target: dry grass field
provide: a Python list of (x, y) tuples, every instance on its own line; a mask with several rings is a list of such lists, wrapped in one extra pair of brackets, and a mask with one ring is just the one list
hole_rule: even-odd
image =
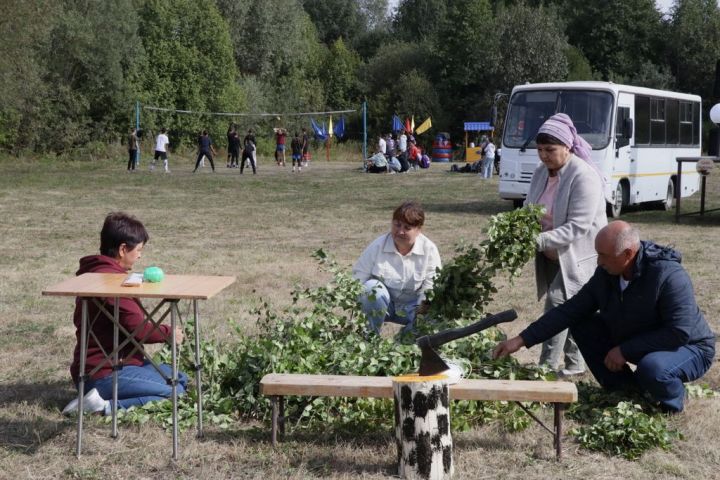
[[(275, 166), (269, 159), (261, 159), (259, 175), (242, 175), (221, 165), (214, 175), (206, 168), (193, 176), (190, 158), (171, 158), (172, 174), (148, 173), (146, 158), (139, 173), (126, 174), (125, 160), (63, 163), (46, 160), (4, 159), (0, 163), (0, 479), (59, 478), (112, 479), (198, 478), (327, 479), (384, 478), (395, 475), (395, 447), (392, 434), (351, 436), (291, 434), (276, 452), (270, 447), (267, 427), (239, 421), (230, 431), (207, 428), (206, 438), (196, 439), (192, 430), (181, 435), (179, 462), (170, 461), (171, 435), (155, 425), (121, 427), (119, 439), (111, 439), (110, 428), (95, 417), (86, 422), (83, 457), (74, 458), (75, 422), (59, 413), (73, 395), (68, 370), (73, 346), (72, 299), (40, 296), (42, 289), (74, 274), (79, 257), (98, 251), (99, 229), (107, 212), (123, 209), (143, 220), (152, 236), (137, 270), (154, 264), (173, 274), (221, 274), (237, 276), (237, 282), (219, 296), (201, 304), (206, 334), (221, 342), (232, 340), (231, 322), (239, 322), (252, 334), (255, 320), (249, 311), (263, 299), (279, 307), (288, 304), (294, 284), (319, 285), (328, 279), (319, 274), (310, 253), (321, 247), (349, 266), (368, 242), (388, 228), (392, 209), (405, 199), (420, 199), (428, 210), (425, 231), (447, 259), (458, 239), (479, 240), (487, 217), (511, 207), (497, 197), (497, 180), (482, 181), (472, 174), (447, 174), (448, 167), (436, 164), (428, 171), (399, 175), (362, 175), (358, 163), (316, 161), (299, 175)], [(703, 479), (720, 478), (720, 399), (692, 400), (684, 412), (669, 421), (686, 436), (669, 451), (651, 451), (635, 463), (582, 450), (569, 436), (565, 441), (565, 457), (561, 463), (555, 462), (550, 436), (535, 425), (518, 434), (508, 434), (493, 425), (454, 435), (456, 479)], [(720, 214), (685, 219), (677, 226), (671, 213), (637, 208), (624, 217), (639, 227), (645, 238), (676, 246), (684, 255), (684, 264), (692, 276), (700, 305), (715, 331), (720, 331), (720, 236)], [(534, 278), (529, 268), (513, 285), (503, 284), (490, 311), (516, 308), (521, 318), (505, 328), (512, 335), (539, 314), (542, 306), (534, 298)], [(720, 178), (710, 176), (708, 206), (720, 206)], [(710, 387), (720, 390), (720, 368), (716, 363), (705, 378)], [(520, 360), (534, 362), (539, 352), (522, 350)], [(684, 204), (687, 209), (697, 208), (698, 195)]]

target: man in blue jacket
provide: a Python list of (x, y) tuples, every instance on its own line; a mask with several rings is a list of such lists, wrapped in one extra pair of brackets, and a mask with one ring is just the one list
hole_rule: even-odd
[(636, 388), (649, 393), (665, 412), (682, 412), (685, 391), (682, 383), (698, 379), (710, 368), (715, 352), (715, 336), (697, 306), (690, 278), (682, 266), (679, 252), (648, 241), (640, 241), (638, 231), (624, 221), (615, 221), (600, 230), (595, 241), (599, 267), (579, 292), (565, 303), (549, 311), (515, 337), (500, 343), (493, 352), (494, 358), (514, 353), (523, 346), (531, 348), (568, 327), (592, 373), (603, 387), (609, 389)]

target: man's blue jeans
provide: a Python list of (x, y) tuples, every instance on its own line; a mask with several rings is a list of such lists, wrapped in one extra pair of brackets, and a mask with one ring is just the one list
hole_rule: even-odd
[(414, 302), (407, 304), (397, 304), (391, 299), (389, 291), (383, 283), (375, 279), (370, 279), (363, 284), (364, 290), (359, 299), (362, 309), (369, 321), (369, 329), (377, 333), (379, 333), (383, 323), (388, 322), (404, 325), (403, 332), (409, 332), (413, 331), (416, 314), (416, 310), (420, 302), (419, 296)]
[[(140, 406), (152, 401), (162, 400), (170, 398), (172, 393), (172, 388), (155, 369), (151, 363), (146, 361), (142, 366), (124, 366), (118, 370), (118, 409), (125, 409), (135, 406)], [(112, 375), (95, 380), (90, 380), (85, 383), (85, 393), (95, 388), (103, 399), (112, 400)], [(188, 380), (187, 375), (182, 372), (178, 372), (178, 380), (177, 391), (179, 396), (185, 393)], [(171, 377), (172, 372), (171, 365), (161, 364), (160, 368), (166, 376)]]
[(589, 320), (580, 322), (569, 329), (572, 334), (587, 365), (598, 382), (605, 388), (610, 390), (626, 388), (635, 388), (647, 392), (660, 403), (663, 410), (671, 412), (682, 412), (685, 392), (683, 383), (695, 380), (703, 376), (710, 366), (714, 355), (714, 349), (695, 345), (686, 345), (672, 351), (659, 351), (648, 353), (637, 363), (635, 373), (626, 366), (621, 372), (612, 372), (605, 367), (604, 360), (609, 350), (616, 346), (603, 322), (596, 316)]

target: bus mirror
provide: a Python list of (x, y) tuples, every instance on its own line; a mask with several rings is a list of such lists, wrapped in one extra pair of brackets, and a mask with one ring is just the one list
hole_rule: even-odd
[(625, 120), (624, 118), (622, 133), (623, 137), (629, 142), (633, 135), (633, 120), (630, 118), (626, 118)]

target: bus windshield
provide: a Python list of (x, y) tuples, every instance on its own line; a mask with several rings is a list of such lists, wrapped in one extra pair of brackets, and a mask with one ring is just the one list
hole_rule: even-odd
[(595, 149), (601, 149), (606, 147), (610, 139), (611, 118), (613, 103), (613, 98), (610, 92), (575, 90), (523, 90), (515, 93), (511, 98), (504, 130), (503, 144), (510, 148), (536, 147), (534, 139), (540, 127), (548, 117), (556, 113), (566, 113), (573, 121), (579, 134)]

